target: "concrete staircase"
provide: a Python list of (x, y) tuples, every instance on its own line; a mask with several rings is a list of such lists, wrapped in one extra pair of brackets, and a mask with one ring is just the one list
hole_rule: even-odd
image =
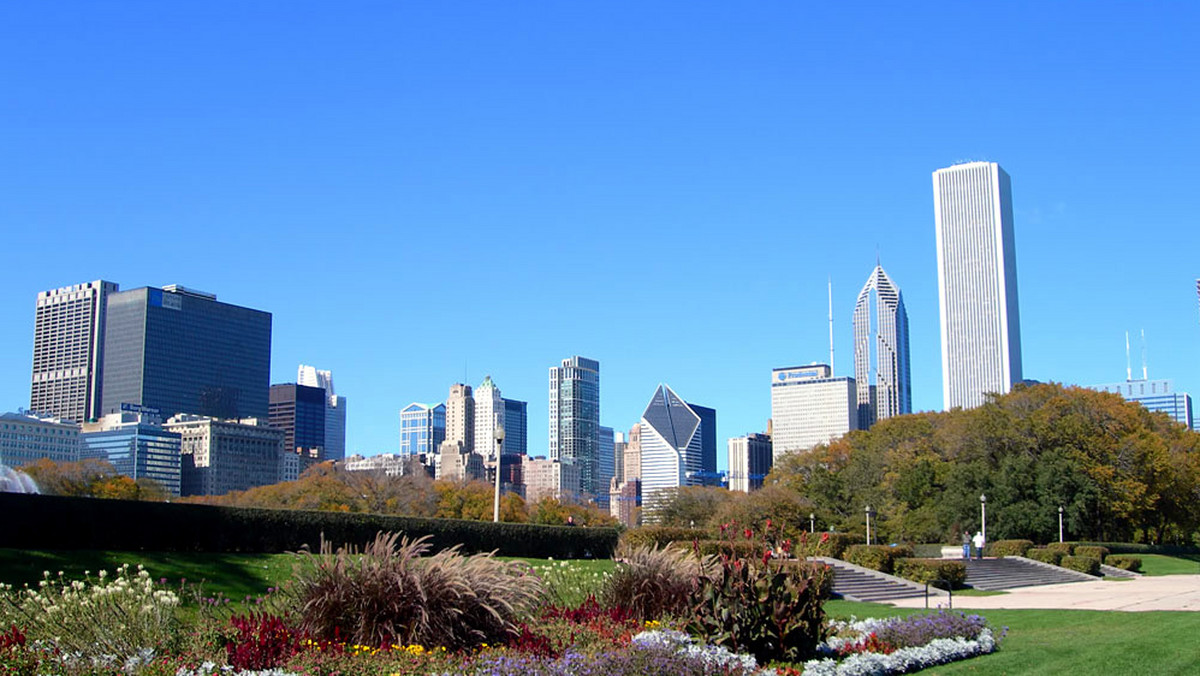
[[(834, 576), (833, 589), (834, 593), (848, 600), (868, 602), (886, 602), (897, 599), (925, 596), (926, 585), (861, 567), (841, 560), (822, 557), (811, 557), (810, 561), (819, 562), (831, 567)], [(931, 587), (928, 589), (931, 601), (943, 602), (948, 597), (948, 592)]]
[(1126, 570), (1105, 564), (1102, 564), (1100, 568), (1103, 575), (1107, 577), (1124, 578), (1129, 578), (1134, 579), (1142, 577), (1141, 573)]
[(1021, 587), (1088, 581), (1095, 581), (1101, 578), (1021, 557), (1007, 557), (981, 560), (973, 559), (967, 562), (967, 573), (966, 584), (976, 589), (985, 590), (1000, 590)]

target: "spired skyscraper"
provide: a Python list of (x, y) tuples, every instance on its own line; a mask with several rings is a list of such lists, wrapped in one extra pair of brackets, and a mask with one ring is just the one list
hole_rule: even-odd
[(858, 296), (853, 317), (855, 378), (857, 390), (859, 429), (868, 429), (876, 420), (911, 413), (911, 388), (907, 315), (901, 292), (878, 263)]
[(937, 249), (944, 408), (972, 408), (984, 403), (986, 393), (1007, 393), (1022, 376), (1014, 230), (1010, 177), (994, 162), (972, 162), (934, 171), (933, 183)]
[(609, 490), (608, 484), (601, 485), (599, 468), (600, 386), (598, 361), (577, 356), (562, 360), (561, 366), (549, 368), (549, 459), (577, 465), (579, 486), (562, 486), (563, 493), (582, 493), (594, 496)]

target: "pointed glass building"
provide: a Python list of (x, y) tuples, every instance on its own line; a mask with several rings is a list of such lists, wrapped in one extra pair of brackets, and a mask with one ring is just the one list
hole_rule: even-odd
[[(653, 521), (653, 512), (664, 491), (685, 486), (707, 484), (709, 476), (715, 473), (715, 410), (687, 403), (666, 385), (659, 385), (640, 420), (642, 493), (648, 521)], [(710, 464), (708, 456), (710, 446), (713, 450)]]
[(901, 292), (878, 263), (858, 296), (853, 316), (855, 379), (857, 386), (857, 403), (860, 429), (868, 429), (875, 421), (911, 412), (911, 388), (907, 315)]

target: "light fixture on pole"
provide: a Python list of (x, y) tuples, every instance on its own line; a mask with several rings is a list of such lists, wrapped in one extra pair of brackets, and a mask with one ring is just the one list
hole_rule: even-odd
[(500, 522), (501, 467), (502, 446), (505, 435), (504, 427), (497, 425), (494, 431), (495, 449), (495, 486), (494, 499), (493, 522)]
[(1063, 519), (1064, 507), (1059, 505), (1058, 510), (1058, 516), (1059, 538), (1060, 543), (1064, 542), (1063, 529)]
[(865, 509), (866, 517), (866, 544), (869, 545), (871, 544), (871, 531), (870, 520), (872, 512), (870, 505), (867, 505)]
[(986, 495), (982, 493), (980, 497), (981, 507), (981, 534), (984, 542), (987, 543), (986, 520)]
[(810, 534), (815, 533), (815, 513), (810, 513)]

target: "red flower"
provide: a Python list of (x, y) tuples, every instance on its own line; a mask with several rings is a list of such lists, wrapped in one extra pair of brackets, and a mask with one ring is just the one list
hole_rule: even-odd
[(747, 539), (751, 539), (753, 534), (752, 533), (751, 529), (748, 528), (744, 530), (744, 537)]
[(821, 543), (825, 543), (827, 542), (829, 538), (829, 534), (828, 532), (824, 532), (821, 537)]

